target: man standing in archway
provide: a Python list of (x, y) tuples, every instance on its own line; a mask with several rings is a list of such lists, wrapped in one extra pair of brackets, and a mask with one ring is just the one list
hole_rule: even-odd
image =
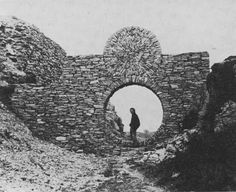
[(130, 111), (132, 115), (130, 125), (130, 136), (132, 141), (133, 139), (134, 144), (136, 144), (137, 143), (136, 132), (140, 125), (140, 121), (138, 115), (136, 113), (134, 108), (130, 108)]

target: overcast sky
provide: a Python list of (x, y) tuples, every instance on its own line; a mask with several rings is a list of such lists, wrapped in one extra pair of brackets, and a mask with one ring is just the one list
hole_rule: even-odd
[(109, 37), (115, 32), (121, 28), (132, 25), (143, 27), (150, 30), (156, 35), (160, 42), (162, 48), (162, 52), (166, 54), (172, 54), (193, 51), (209, 51), (211, 62), (221, 61), (226, 57), (230, 55), (236, 55), (236, 0), (0, 0), (0, 15), (13, 15), (36, 25), (44, 33), (62, 46), (69, 55), (74, 55), (99, 54), (103, 52), (104, 45)]
[[(12, 15), (31, 23), (38, 27), (44, 34), (52, 39), (63, 47), (68, 55), (77, 55), (102, 54), (107, 39), (114, 33), (120, 29), (127, 26), (139, 26), (147, 29), (156, 34), (162, 48), (162, 53), (167, 54), (177, 54), (185, 52), (200, 51), (208, 51), (210, 55), (210, 60), (211, 64), (221, 61), (229, 55), (236, 55), (236, 0), (0, 0), (0, 15)], [(127, 125), (130, 117), (129, 110), (129, 106), (143, 105), (139, 111), (146, 111), (147, 116), (152, 116), (152, 120), (142, 120), (141, 124), (147, 128), (155, 126), (151, 122), (159, 123), (161, 116), (161, 109), (159, 106), (159, 112), (155, 112), (155, 109), (149, 106), (158, 106), (158, 99), (146, 99), (153, 97), (152, 93), (148, 90), (137, 88), (128, 87), (123, 91), (115, 93), (113, 100), (117, 104), (117, 108)], [(141, 119), (143, 119), (145, 115), (141, 115)], [(129, 100), (123, 98), (134, 98)], [(143, 97), (136, 97), (138, 95)], [(146, 94), (149, 94), (148, 98)], [(143, 101), (149, 101), (148, 103)]]

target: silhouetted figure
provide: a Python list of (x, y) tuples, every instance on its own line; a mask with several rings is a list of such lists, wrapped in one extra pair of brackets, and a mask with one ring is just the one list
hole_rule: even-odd
[(136, 132), (140, 125), (140, 121), (137, 114), (136, 115), (135, 110), (134, 108), (130, 108), (130, 111), (132, 115), (130, 125), (130, 133), (131, 141), (132, 139), (134, 143), (137, 143)]

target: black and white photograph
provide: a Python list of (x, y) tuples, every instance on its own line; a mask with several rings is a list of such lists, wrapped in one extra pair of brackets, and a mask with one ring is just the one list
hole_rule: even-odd
[(0, 192), (165, 192), (188, 191), (236, 191), (236, 0), (0, 0)]

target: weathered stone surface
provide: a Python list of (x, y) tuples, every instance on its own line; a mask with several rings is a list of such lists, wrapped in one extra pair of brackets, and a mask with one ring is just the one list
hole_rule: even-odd
[(51, 82), (58, 79), (62, 73), (63, 64), (66, 54), (64, 50), (57, 44), (48, 38), (42, 33), (34, 26), (16, 18), (17, 17), (1, 17), (0, 20), (0, 39), (0, 87), (4, 85), (2, 84), (28, 83), (48, 84)]
[(223, 105), (222, 110), (218, 115), (217, 113), (215, 121), (216, 127), (215, 125), (214, 131), (218, 132), (222, 131), (226, 129), (231, 125), (234, 123), (236, 123), (236, 103), (231, 101), (228, 102)]
[(216, 63), (211, 67), (212, 71), (208, 74), (206, 83), (207, 87), (208, 94), (205, 103), (204, 107), (202, 110), (199, 123), (199, 127), (201, 128), (203, 132), (208, 133), (213, 133), (215, 128), (215, 121), (216, 115), (220, 113), (225, 104), (230, 101), (236, 102), (236, 65), (235, 56), (230, 56), (220, 63)]
[(176, 135), (172, 138), (156, 145), (154, 150), (149, 151), (145, 152), (140, 156), (137, 158), (133, 157), (129, 158), (132, 159), (134, 162), (143, 164), (144, 163), (148, 165), (149, 164), (153, 165), (161, 163), (163, 161), (176, 157), (176, 153), (185, 151), (187, 149), (186, 145), (194, 135), (198, 134), (198, 130), (194, 129), (190, 130), (186, 130), (180, 134)]
[(116, 57), (116, 61), (119, 65), (123, 65), (125, 69), (128, 65), (130, 68), (130, 63), (138, 63), (140, 66), (145, 68), (154, 64), (157, 64), (158, 61), (160, 61), (161, 55), (161, 48), (159, 42), (156, 37), (153, 33), (145, 29), (139, 27), (135, 27), (131, 26), (132, 27), (127, 27), (120, 30), (111, 36), (109, 40), (107, 42), (104, 51), (104, 55), (112, 55)]

